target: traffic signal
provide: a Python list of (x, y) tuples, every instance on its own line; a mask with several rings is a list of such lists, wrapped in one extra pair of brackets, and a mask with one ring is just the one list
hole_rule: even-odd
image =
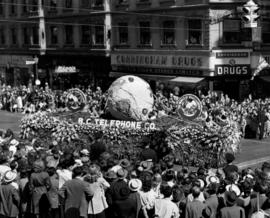
[(243, 6), (243, 10), (242, 8), (244, 14), (243, 14), (242, 18), (244, 22), (244, 27), (247, 28), (256, 28), (257, 26), (257, 22), (260, 17), (260, 15), (258, 13), (260, 9), (258, 5), (252, 0), (250, 0)]

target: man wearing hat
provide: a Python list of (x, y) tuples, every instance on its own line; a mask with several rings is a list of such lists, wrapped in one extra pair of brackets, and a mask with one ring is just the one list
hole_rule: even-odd
[(226, 204), (227, 206), (221, 209), (220, 213), (220, 217), (223, 218), (232, 218), (230, 217), (237, 218), (245, 218), (245, 213), (244, 209), (238, 206), (237, 207), (236, 201), (237, 203), (237, 194), (233, 191), (226, 191), (225, 194), (225, 198)]
[(4, 175), (2, 184), (0, 187), (0, 195), (1, 199), (0, 204), (0, 215), (2, 215), (4, 217), (18, 217), (19, 213), (20, 198), (19, 194), (19, 190), (18, 190), (11, 184), (17, 177), (17, 173), (16, 173), (12, 171), (7, 171)]
[(233, 162), (235, 159), (235, 158), (234, 154), (230, 153), (226, 153), (225, 156), (226, 161), (226, 165), (223, 169), (224, 172), (226, 177), (227, 178), (230, 173), (235, 172), (239, 173), (238, 172), (238, 168), (237, 166), (233, 164)]

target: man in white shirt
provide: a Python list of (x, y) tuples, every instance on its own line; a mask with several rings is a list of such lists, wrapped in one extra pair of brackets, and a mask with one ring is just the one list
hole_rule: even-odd
[(155, 203), (155, 214), (157, 217), (164, 218), (179, 218), (179, 209), (176, 204), (171, 201), (172, 192), (172, 188), (167, 184), (161, 184), (160, 191), (162, 195), (163, 193), (164, 198), (162, 199), (157, 199)]

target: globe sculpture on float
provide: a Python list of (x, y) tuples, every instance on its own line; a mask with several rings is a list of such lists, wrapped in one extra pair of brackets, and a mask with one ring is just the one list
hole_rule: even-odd
[(113, 82), (108, 91), (108, 96), (106, 108), (109, 113), (115, 118), (121, 120), (130, 120), (143, 121), (148, 119), (148, 114), (153, 110), (154, 102), (154, 96), (149, 84), (144, 80), (136, 76), (131, 75), (127, 75), (119, 78)]

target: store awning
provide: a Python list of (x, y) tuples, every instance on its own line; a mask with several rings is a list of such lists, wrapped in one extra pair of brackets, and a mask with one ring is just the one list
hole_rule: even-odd
[(109, 76), (112, 77), (119, 77), (128, 75), (132, 75), (140, 77), (144, 79), (158, 80), (165, 81), (169, 81), (174, 78), (176, 77), (174, 76), (159, 75), (155, 74), (136, 74), (120, 72), (110, 72)]
[(198, 77), (184, 77), (181, 76), (174, 78), (170, 80), (170, 82), (181, 83), (196, 84), (201, 82), (206, 78)]
[(260, 76), (260, 78), (266, 82), (270, 82), (270, 76)]

